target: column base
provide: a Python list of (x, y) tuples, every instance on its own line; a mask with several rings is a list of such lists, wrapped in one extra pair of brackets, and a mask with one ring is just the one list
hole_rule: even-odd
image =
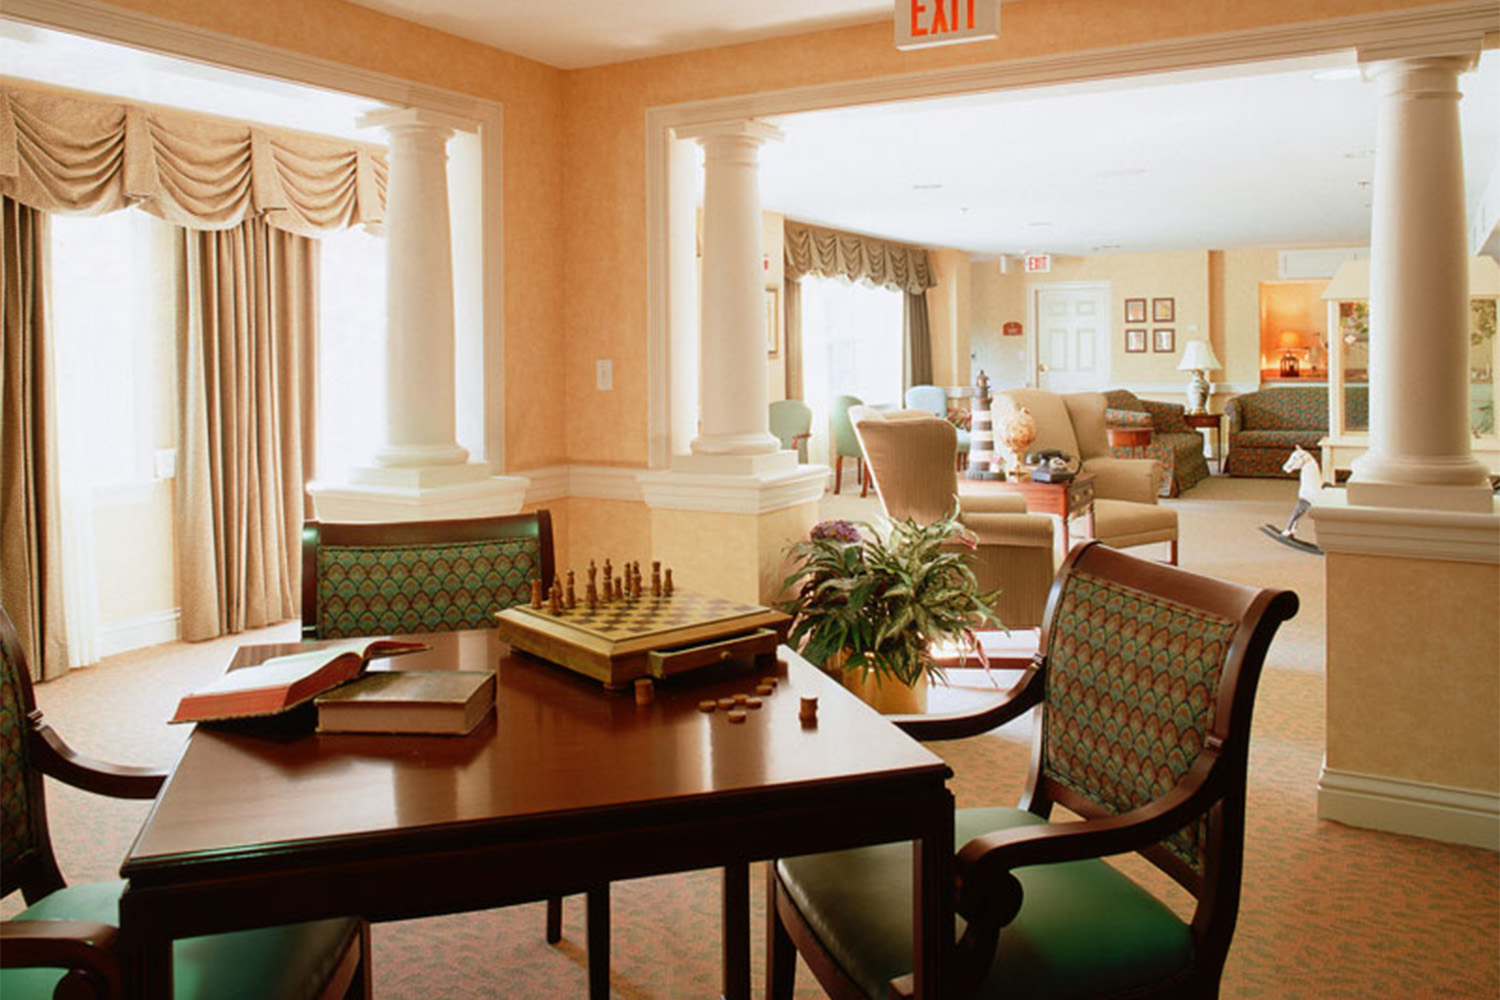
[(1369, 451), (1351, 461), (1351, 478), (1347, 485), (1350, 505), (1374, 507), (1415, 508), (1485, 512), (1491, 509), (1494, 497), (1487, 468), (1471, 454), (1443, 457), (1406, 458), (1389, 456)]
[(690, 442), (690, 449), (693, 455), (712, 456), (754, 457), (778, 453), (781, 449), (780, 440), (767, 432), (759, 432), (750, 434), (732, 435), (699, 436)]
[(522, 509), (529, 480), (523, 477), (487, 477), (442, 485), (408, 486), (386, 483), (308, 484), (317, 518), (330, 521), (404, 521), (498, 516), (516, 513)]
[(823, 466), (799, 465), (793, 452), (783, 451), (766, 455), (746, 456), (677, 456), (670, 470), (644, 473), (639, 478), (645, 503), (651, 508), (761, 514), (806, 502), (817, 502), (824, 491), (829, 469)]

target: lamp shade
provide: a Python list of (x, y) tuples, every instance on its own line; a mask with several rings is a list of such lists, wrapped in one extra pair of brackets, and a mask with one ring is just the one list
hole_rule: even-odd
[(1185, 346), (1182, 358), (1177, 366), (1177, 370), (1199, 370), (1203, 371), (1218, 370), (1222, 367), (1214, 353), (1210, 343), (1206, 340), (1199, 339), (1188, 341)]

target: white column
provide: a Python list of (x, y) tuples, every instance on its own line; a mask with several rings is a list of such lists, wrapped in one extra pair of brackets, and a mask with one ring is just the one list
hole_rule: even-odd
[(1370, 317), (1370, 448), (1352, 464), (1348, 501), (1357, 505), (1490, 510), (1486, 467), (1471, 454), (1468, 409), (1469, 308), (1465, 210), (1457, 77), (1473, 63), (1467, 55), (1394, 59), (1374, 64), (1368, 71), (1379, 89), (1371, 242)]
[(758, 182), (758, 148), (768, 139), (779, 137), (778, 129), (764, 123), (746, 120), (697, 130), (680, 137), (697, 139), (705, 151), (705, 186), (703, 224), (702, 313), (699, 395), (701, 426), (690, 446), (694, 455), (750, 456), (770, 454), (779, 450), (779, 442), (769, 431), (761, 215)]
[(420, 109), (392, 109), (363, 115), (360, 125), (384, 128), (389, 136), (385, 228), (387, 240), (386, 418), (384, 441), (368, 465), (349, 470), (347, 485), (310, 485), (319, 518), (334, 520), (404, 520), (511, 513), (520, 509), (527, 480), (515, 477), (493, 477), (488, 463), (469, 461), (468, 451), (457, 443), (455, 432), (455, 320), (452, 245), (447, 175), (447, 143), (456, 130), (472, 128), (472, 122)]

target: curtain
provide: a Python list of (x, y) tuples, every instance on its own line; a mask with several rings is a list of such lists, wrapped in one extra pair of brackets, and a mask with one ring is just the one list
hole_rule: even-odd
[(788, 279), (784, 281), (783, 290), (784, 324), (786, 344), (785, 365), (785, 397), (789, 399), (804, 399), (801, 287), (800, 281)]
[(815, 227), (787, 220), (784, 224), (784, 258), (788, 282), (810, 273), (825, 277), (842, 277), (852, 282), (860, 281), (917, 294), (937, 284), (926, 249), (898, 244), (860, 235)]
[(922, 292), (915, 293), (907, 291), (905, 295), (903, 346), (904, 350), (903, 375), (903, 388), (909, 388), (914, 385), (932, 385), (933, 373), (931, 339), (926, 295)]
[(304, 234), (383, 220), (387, 169), (385, 154), (379, 147), (60, 92), (0, 85), (0, 193), (36, 209), (74, 214), (102, 214), (134, 205), (171, 223), (193, 229), (233, 229), (250, 217), (260, 217), (276, 228)]
[(67, 670), (66, 625), (60, 576), (61, 528), (56, 471), (55, 410), (45, 291), (47, 216), (6, 197), (0, 199), (0, 251), (3, 255), (3, 273), (0, 277), (0, 312), (4, 318), (0, 336), (0, 601), (12, 619), (33, 672), (41, 680)]
[(183, 637), (192, 641), (235, 632), (298, 616), (300, 600), (300, 534), (304, 513), (303, 486), (313, 454), (306, 436), (315, 411), (312, 400), (317, 278), (317, 241), (269, 227), (263, 220), (250, 219), (230, 231), (181, 233), (178, 351), (179, 371), (179, 454), (176, 486), (178, 571)]

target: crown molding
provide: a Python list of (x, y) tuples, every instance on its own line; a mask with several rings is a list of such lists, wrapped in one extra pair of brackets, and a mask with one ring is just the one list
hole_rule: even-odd
[(3, 14), (5, 18), (232, 68), (249, 74), (282, 78), (454, 116), (477, 126), (490, 116), (494, 102), (242, 38), (91, 0), (5, 0)]

